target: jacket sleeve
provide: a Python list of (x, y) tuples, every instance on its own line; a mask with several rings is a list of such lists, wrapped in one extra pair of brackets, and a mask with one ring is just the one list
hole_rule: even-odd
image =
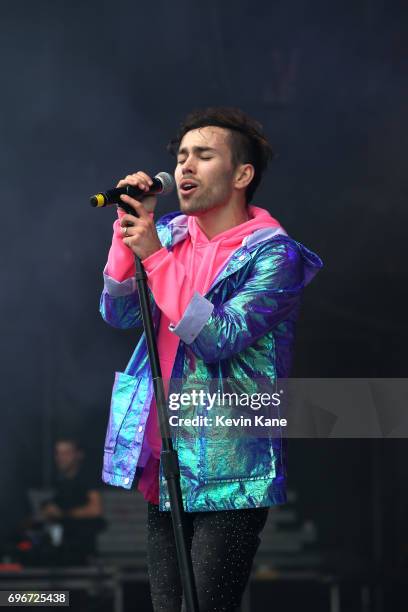
[(100, 313), (105, 322), (116, 328), (126, 329), (140, 326), (142, 322), (138, 292), (135, 277), (124, 280), (126, 281), (119, 282), (108, 275), (105, 267), (104, 274), (104, 286), (100, 300)]
[(170, 327), (191, 349), (197, 357), (208, 363), (225, 359), (249, 346), (267, 333), (287, 317), (299, 302), (304, 285), (304, 270), (302, 257), (295, 243), (277, 240), (260, 249), (254, 257), (251, 274), (242, 285), (237, 288), (227, 301), (215, 308), (209, 300), (196, 292), (178, 324)]
[[(118, 214), (119, 218), (114, 222), (112, 242), (108, 256), (108, 260), (103, 273), (104, 281), (104, 286), (100, 301), (100, 312), (105, 322), (117, 328), (126, 329), (142, 325), (142, 320), (137, 285), (135, 276), (136, 270), (133, 252), (123, 243), (120, 225), (120, 219), (125, 213), (119, 209)], [(154, 301), (150, 290), (148, 288), (151, 309), (154, 310)]]

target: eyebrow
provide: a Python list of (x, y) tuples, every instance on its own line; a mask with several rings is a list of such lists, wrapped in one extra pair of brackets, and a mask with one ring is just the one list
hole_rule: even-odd
[[(207, 151), (213, 152), (217, 152), (217, 150), (213, 148), (209, 147), (197, 146), (195, 146), (191, 148), (193, 149), (191, 150), (195, 153), (209, 152)], [(184, 147), (178, 151), (177, 155), (183, 154), (187, 154), (188, 152), (188, 148)]]

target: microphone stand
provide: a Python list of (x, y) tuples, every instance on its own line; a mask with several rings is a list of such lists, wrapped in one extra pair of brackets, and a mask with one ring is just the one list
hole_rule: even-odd
[[(169, 492), (170, 504), (180, 577), (185, 598), (187, 612), (199, 612), (198, 601), (190, 551), (187, 546), (183, 518), (184, 512), (180, 482), (180, 474), (178, 456), (177, 452), (173, 447), (169, 424), (166, 416), (167, 402), (165, 396), (154, 328), (147, 287), (146, 273), (139, 257), (135, 255), (136, 273), (136, 279), (143, 323), (146, 339), (149, 361), (151, 369), (154, 393), (159, 419), (160, 433), (162, 441), (161, 460)], [(134, 210), (121, 201), (120, 207), (133, 216), (137, 216)]]

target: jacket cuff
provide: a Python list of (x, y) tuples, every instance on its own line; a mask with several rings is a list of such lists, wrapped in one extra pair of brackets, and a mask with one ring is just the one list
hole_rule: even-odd
[(135, 292), (136, 288), (136, 278), (133, 276), (121, 282), (116, 280), (107, 274), (106, 270), (108, 266), (106, 266), (103, 273), (104, 281), (104, 291), (112, 297), (121, 297), (129, 295)]
[(193, 342), (206, 324), (212, 313), (214, 306), (212, 303), (197, 292), (195, 292), (179, 322), (174, 327), (173, 323), (169, 325), (169, 330), (175, 333), (181, 340), (187, 344), (189, 344)]

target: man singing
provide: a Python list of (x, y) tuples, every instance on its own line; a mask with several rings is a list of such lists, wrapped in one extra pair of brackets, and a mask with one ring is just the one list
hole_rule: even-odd
[[(123, 194), (122, 200), (136, 211), (138, 218), (119, 209), (104, 276), (105, 284), (101, 299), (101, 314), (107, 323), (123, 329), (142, 325), (135, 275), (134, 254), (140, 258), (147, 275), (161, 367), (166, 395), (173, 380), (181, 380), (187, 389), (197, 388), (196, 380), (216, 382), (221, 388), (226, 379), (249, 383), (259, 377), (273, 381), (288, 377), (292, 360), (295, 326), (303, 289), (323, 265), (318, 256), (293, 239), (264, 208), (250, 204), (269, 160), (274, 156), (259, 124), (238, 109), (218, 107), (190, 113), (167, 148), (177, 157), (175, 176), (180, 209), (154, 221), (155, 196), (147, 196), (138, 201)], [(199, 602), (201, 612), (234, 611), (239, 606), (270, 506), (286, 502), (286, 458), (283, 438), (240, 436), (179, 436), (177, 430), (171, 432), (178, 454), (184, 507)], [(143, 334), (125, 371), (116, 375), (105, 447), (103, 482), (129, 489), (134, 481), (148, 503), (148, 567), (154, 612), (180, 612), (183, 605), (167, 488), (160, 462), (161, 441), (145, 339)], [(152, 182), (149, 175), (141, 171), (126, 176), (117, 186), (128, 184), (148, 191)], [(207, 406), (199, 406), (196, 414), (208, 413)], [(190, 411), (181, 405), (179, 416)]]

